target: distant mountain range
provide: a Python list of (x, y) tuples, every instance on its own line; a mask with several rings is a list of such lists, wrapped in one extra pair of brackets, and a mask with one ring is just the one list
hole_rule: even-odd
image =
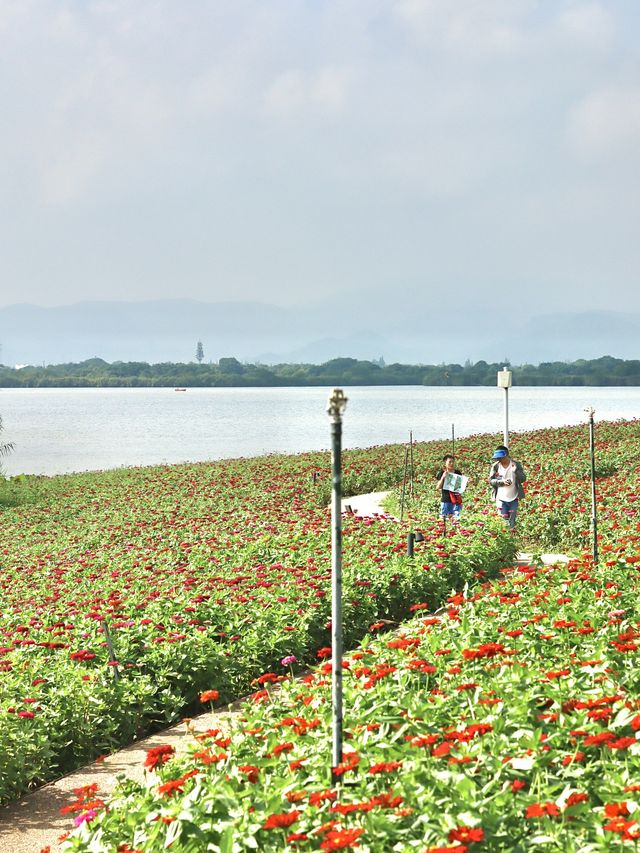
[(0, 363), (8, 365), (76, 362), (97, 356), (109, 361), (186, 362), (195, 360), (197, 341), (202, 341), (205, 361), (214, 361), (232, 355), (240, 360), (266, 363), (322, 363), (337, 356), (371, 360), (383, 357), (387, 363), (428, 364), (485, 360), (491, 362), (507, 359), (516, 364), (596, 358), (605, 354), (627, 359), (640, 357), (640, 315), (608, 311), (553, 313), (506, 321), (493, 310), (466, 310), (457, 306), (449, 323), (443, 323), (438, 315), (425, 313), (405, 300), (386, 305), (364, 300), (289, 309), (256, 302), (206, 303), (185, 299), (138, 302), (82, 302), (66, 306), (46, 307), (22, 304), (0, 308)]

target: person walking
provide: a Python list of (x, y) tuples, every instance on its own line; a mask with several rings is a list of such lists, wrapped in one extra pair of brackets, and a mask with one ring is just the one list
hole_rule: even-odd
[(455, 457), (450, 454), (446, 454), (443, 458), (443, 468), (437, 475), (437, 487), (441, 492), (441, 499), (440, 514), (443, 519), (450, 517), (457, 522), (460, 518), (462, 505), (462, 494), (448, 489), (444, 488), (444, 484), (445, 480), (449, 474), (454, 474), (461, 475), (461, 471), (455, 468)]
[(489, 480), (498, 512), (508, 523), (511, 530), (515, 530), (518, 511), (519, 500), (525, 496), (523, 483), (527, 480), (523, 465), (519, 462), (511, 459), (509, 449), (503, 445), (499, 445), (493, 455), (493, 461), (490, 471)]

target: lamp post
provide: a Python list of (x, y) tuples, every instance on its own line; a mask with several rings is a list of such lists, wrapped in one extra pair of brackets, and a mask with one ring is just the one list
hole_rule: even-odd
[(509, 447), (509, 434), (508, 411), (508, 391), (512, 384), (512, 373), (505, 365), (502, 371), (498, 371), (497, 376), (497, 387), (503, 388), (505, 392), (504, 401), (504, 419), (503, 442), (505, 447)]
[(596, 477), (595, 464), (594, 418), (595, 410), (591, 407), (585, 410), (588, 416), (590, 443), (591, 477), (592, 509), (593, 554), (594, 563), (598, 564), (597, 517)]
[(337, 784), (340, 777), (336, 771), (342, 760), (343, 733), (342, 666), (343, 649), (342, 626), (342, 549), (341, 504), (342, 483), (341, 462), (342, 416), (346, 407), (347, 400), (342, 389), (335, 388), (329, 398), (327, 411), (331, 421), (332, 455), (332, 495), (331, 512), (332, 538), (331, 542), (332, 602), (331, 628), (332, 636), (332, 755), (331, 774), (332, 786)]

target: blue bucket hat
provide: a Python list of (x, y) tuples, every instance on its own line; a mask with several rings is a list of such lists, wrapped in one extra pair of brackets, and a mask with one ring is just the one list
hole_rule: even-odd
[(492, 459), (499, 459), (503, 458), (507, 456), (507, 452), (504, 450), (496, 450), (493, 455)]

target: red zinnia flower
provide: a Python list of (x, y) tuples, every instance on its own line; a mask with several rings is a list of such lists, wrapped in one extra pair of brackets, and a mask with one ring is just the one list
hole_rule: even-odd
[(570, 674), (570, 669), (563, 669), (556, 671), (550, 671), (546, 673), (546, 677), (548, 680), (557, 679)]
[(158, 793), (162, 794), (166, 794), (171, 797), (176, 792), (181, 792), (184, 784), (186, 780), (198, 774), (199, 770), (195, 769), (188, 772), (178, 779), (169, 781), (160, 785), (158, 788)]
[(148, 750), (144, 764), (146, 768), (152, 771), (159, 765), (163, 764), (173, 756), (175, 752), (174, 747), (169, 745), (162, 745)]
[(359, 846), (357, 839), (364, 833), (364, 829), (354, 829), (330, 830), (326, 835), (320, 846), (321, 850), (333, 851), (350, 848), (354, 848)]
[(253, 765), (242, 765), (237, 769), (241, 772), (247, 774), (247, 779), (250, 783), (255, 784), (258, 780), (260, 769)]
[(599, 744), (604, 743), (615, 740), (615, 736), (614, 733), (607, 731), (598, 734), (589, 736), (590, 737), (585, 738), (584, 743), (585, 746), (599, 745)]
[(201, 693), (199, 698), (201, 703), (205, 703), (210, 701), (212, 702), (216, 701), (219, 697), (219, 691), (213, 689)]
[(574, 762), (579, 762), (583, 760), (585, 756), (584, 752), (577, 751), (575, 754), (565, 756), (562, 760), (562, 765), (565, 766), (569, 765)]
[(450, 831), (448, 837), (448, 841), (456, 841), (464, 843), (481, 842), (484, 838), (484, 830), (480, 827), (476, 827), (458, 826)]
[(298, 810), (294, 810), (286, 813), (279, 813), (270, 815), (264, 824), (262, 828), (266, 830), (273, 829), (286, 828), (290, 826), (299, 818), (300, 813)]
[(631, 829), (638, 824), (636, 820), (628, 820), (622, 817), (613, 818), (613, 819), (603, 826), (603, 830), (619, 833), (623, 840), (638, 840), (640, 837), (640, 832)]
[(335, 801), (337, 797), (337, 792), (330, 790), (326, 790), (321, 792), (315, 792), (310, 795), (309, 800), (310, 805), (317, 806), (321, 805), (324, 801)]
[(610, 803), (605, 805), (604, 812), (607, 817), (614, 817), (625, 816), (629, 815), (629, 810), (626, 801), (624, 801), (617, 803)]
[(382, 762), (372, 765), (369, 769), (369, 774), (376, 774), (386, 772), (392, 772), (402, 767), (402, 761), (391, 761), (389, 762)]
[(635, 738), (630, 736), (626, 737), (622, 737), (616, 740), (608, 742), (606, 746), (610, 749), (622, 750), (626, 749), (637, 742)]
[(557, 805), (552, 802), (547, 802), (543, 803), (538, 803), (530, 805), (526, 810), (525, 815), (527, 819), (550, 816), (554, 817), (559, 815), (560, 811)]
[(582, 802), (586, 802), (590, 799), (586, 793), (573, 792), (568, 798), (565, 805), (565, 808), (569, 808)]

